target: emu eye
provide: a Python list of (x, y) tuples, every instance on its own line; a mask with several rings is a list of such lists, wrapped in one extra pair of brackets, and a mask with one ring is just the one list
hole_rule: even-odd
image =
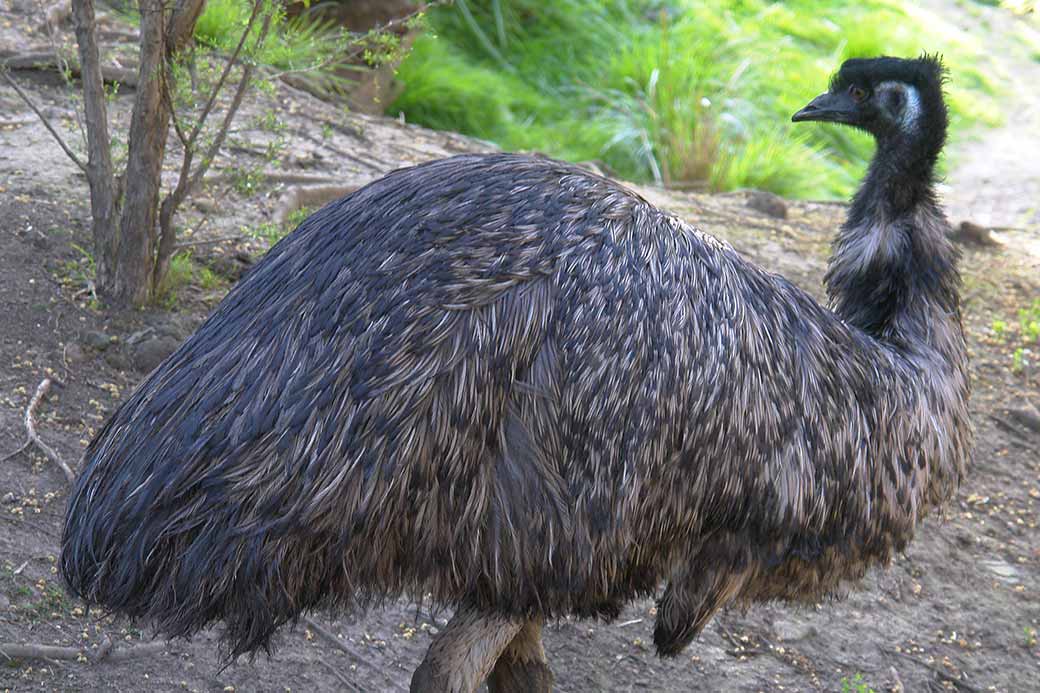
[(849, 89), (849, 93), (856, 102), (860, 102), (864, 100), (867, 96), (867, 92), (862, 88), (858, 86), (851, 86)]

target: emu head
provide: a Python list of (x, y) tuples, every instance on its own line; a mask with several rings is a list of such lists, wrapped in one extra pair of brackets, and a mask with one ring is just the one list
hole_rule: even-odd
[(942, 92), (945, 70), (938, 56), (925, 55), (916, 59), (885, 57), (846, 60), (833, 78), (829, 89), (792, 116), (793, 122), (810, 121), (832, 122), (850, 125), (868, 132), (874, 136), (880, 148), (887, 149), (893, 144), (913, 158), (934, 161), (944, 145), (947, 125), (947, 114)]

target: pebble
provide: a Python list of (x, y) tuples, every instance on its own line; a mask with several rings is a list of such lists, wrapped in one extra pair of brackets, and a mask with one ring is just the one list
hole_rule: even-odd
[(782, 198), (775, 194), (765, 191), (753, 191), (749, 195), (746, 201), (746, 206), (774, 218), (786, 219), (788, 211), (787, 204)]
[(980, 560), (981, 565), (987, 568), (1003, 582), (1014, 585), (1021, 582), (1021, 572), (1015, 567), (999, 558), (992, 558)]
[(104, 352), (104, 360), (109, 366), (117, 370), (122, 371), (130, 370), (130, 364), (129, 360), (121, 350), (116, 349), (112, 349)]
[(794, 621), (782, 620), (774, 623), (774, 629), (779, 640), (786, 642), (794, 642), (806, 639), (811, 637), (815, 637), (818, 633), (817, 629), (812, 625), (800, 623)]
[(104, 351), (112, 345), (112, 338), (108, 335), (98, 331), (89, 331), (84, 334), (83, 341), (84, 345), (98, 351)]
[(134, 347), (131, 362), (136, 371), (144, 373), (150, 372), (179, 347), (180, 341), (170, 336), (159, 336), (155, 338), (145, 340)]
[(1008, 417), (1020, 425), (1035, 433), (1040, 433), (1040, 415), (1034, 407), (1027, 403), (1022, 408), (1008, 409)]
[(86, 360), (86, 355), (83, 349), (79, 344), (71, 343), (66, 346), (64, 350), (64, 356), (68, 363), (73, 364), (79, 363)]

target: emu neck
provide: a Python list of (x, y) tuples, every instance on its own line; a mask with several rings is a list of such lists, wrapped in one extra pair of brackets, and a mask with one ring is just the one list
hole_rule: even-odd
[(913, 143), (893, 139), (880, 141), (867, 175), (852, 202), (847, 220), (835, 240), (826, 282), (833, 308), (842, 319), (897, 349), (916, 351), (934, 349), (947, 351), (952, 341), (935, 330), (942, 325), (959, 324), (958, 277), (956, 266), (956, 252), (946, 236), (947, 222), (935, 199), (932, 176), (937, 153), (925, 152), (915, 156)]
[(889, 218), (896, 218), (922, 205), (936, 205), (933, 189), (934, 170), (939, 152), (934, 146), (918, 142), (908, 135), (899, 133), (878, 138), (876, 151), (864, 180), (853, 199), (849, 215), (849, 222), (868, 216), (876, 217), (882, 213)]

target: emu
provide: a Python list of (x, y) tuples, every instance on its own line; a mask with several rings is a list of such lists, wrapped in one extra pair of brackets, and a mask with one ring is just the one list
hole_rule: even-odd
[(456, 610), (412, 676), (412, 691), (472, 691), (486, 678), (492, 691), (548, 691), (553, 680), (540, 639), (543, 622), (563, 616), (614, 618), (629, 600), (657, 594), (656, 649), (663, 656), (679, 654), (723, 605), (768, 600), (816, 600), (905, 548), (921, 518), (951, 499), (966, 470), (972, 438), (956, 256), (933, 191), (933, 170), (945, 140), (944, 71), (937, 58), (848, 60), (828, 88), (792, 119), (843, 123), (873, 134), (877, 152), (835, 241), (826, 279), (830, 307), (611, 180), (550, 159), (505, 154), (460, 156), (397, 171), (314, 213), (252, 269), (194, 334), (141, 384), (90, 443), (67, 510), (60, 569), (72, 592), (109, 610), (152, 621), (168, 636), (187, 636), (220, 620), (231, 657), (268, 647), (275, 629), (312, 609), (358, 609), (396, 597), (426, 598)]

